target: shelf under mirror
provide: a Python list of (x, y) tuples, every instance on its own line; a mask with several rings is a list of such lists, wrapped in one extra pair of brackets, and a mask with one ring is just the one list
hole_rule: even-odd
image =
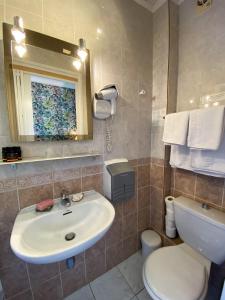
[(92, 157), (94, 158), (102, 156), (102, 154), (98, 153), (84, 153), (80, 154), (77, 154), (69, 156), (51, 157), (37, 157), (25, 158), (22, 160), (11, 162), (2, 162), (4, 161), (0, 160), (0, 166), (3, 165), (13, 165), (30, 163), (46, 161), (67, 160), (65, 159), (79, 159)]

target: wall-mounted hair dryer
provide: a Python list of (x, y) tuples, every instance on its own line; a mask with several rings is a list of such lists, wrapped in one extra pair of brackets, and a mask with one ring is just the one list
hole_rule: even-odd
[(106, 119), (110, 117), (111, 116), (115, 115), (116, 111), (116, 101), (118, 97), (118, 92), (117, 88), (115, 84), (111, 84), (104, 87), (97, 93), (95, 93), (93, 104), (93, 109), (94, 117), (98, 119)]

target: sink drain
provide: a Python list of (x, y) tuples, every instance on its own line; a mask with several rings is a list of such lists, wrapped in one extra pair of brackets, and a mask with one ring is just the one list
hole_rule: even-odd
[(74, 239), (76, 235), (74, 232), (71, 232), (65, 235), (65, 240), (69, 241)]

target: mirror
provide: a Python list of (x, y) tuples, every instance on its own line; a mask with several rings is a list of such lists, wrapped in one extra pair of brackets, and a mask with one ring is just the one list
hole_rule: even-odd
[(53, 140), (75, 140), (92, 139), (93, 135), (92, 125), (91, 104), (90, 75), (90, 55), (88, 50), (88, 56), (85, 62), (81, 64), (80, 69), (75, 67), (74, 63), (78, 46), (63, 41), (29, 30), (25, 30), (26, 38), (26, 52), (22, 53), (18, 50), (17, 45), (11, 34), (11, 30), (12, 26), (8, 24), (3, 24), (4, 55), (7, 96), (10, 126), (13, 141), (30, 141)]

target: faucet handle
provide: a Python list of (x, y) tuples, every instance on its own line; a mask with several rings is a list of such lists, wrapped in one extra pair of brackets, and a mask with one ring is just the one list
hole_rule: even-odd
[(210, 207), (209, 206), (207, 203), (202, 203), (201, 207), (204, 209), (209, 210)]
[(68, 192), (67, 190), (63, 189), (61, 193), (62, 200), (63, 199), (65, 199), (69, 193)]

